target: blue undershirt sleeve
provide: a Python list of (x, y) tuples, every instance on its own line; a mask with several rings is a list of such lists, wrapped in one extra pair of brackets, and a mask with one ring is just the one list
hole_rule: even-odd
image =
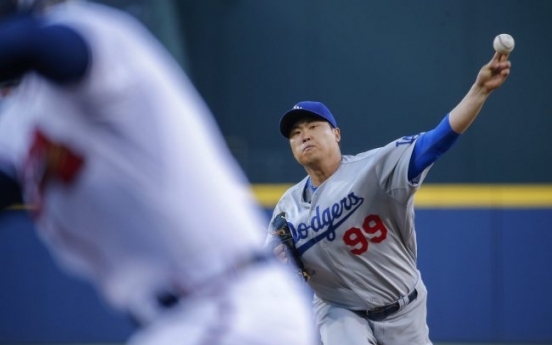
[(415, 146), (410, 160), (408, 172), (408, 180), (413, 181), (429, 166), (435, 162), (438, 158), (452, 147), (460, 135), (452, 130), (449, 121), (449, 114), (447, 114), (437, 127), (427, 132), (421, 134), (415, 143)]
[(0, 26), (0, 82), (9, 81), (20, 78), (29, 71), (34, 71), (55, 82), (63, 84), (78, 81), (84, 76), (88, 68), (91, 58), (88, 46), (82, 37), (72, 29), (63, 25), (48, 25), (36, 17), (29, 14), (18, 14), (2, 22)]

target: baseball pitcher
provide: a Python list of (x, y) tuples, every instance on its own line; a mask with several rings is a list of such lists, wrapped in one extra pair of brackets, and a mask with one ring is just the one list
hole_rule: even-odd
[(305, 272), (309, 278), (307, 282), (314, 292), (313, 304), (320, 336), (324, 345), (361, 345), (374, 344), (397, 345), (431, 345), (426, 318), (427, 291), (417, 266), (417, 248), (414, 215), (414, 196), (434, 162), (451, 147), (477, 116), (487, 97), (507, 79), (511, 66), (507, 54), (496, 53), (488, 64), (482, 67), (475, 82), (462, 101), (433, 129), (419, 135), (401, 137), (384, 146), (355, 155), (342, 155), (340, 149), (341, 134), (335, 118), (324, 104), (310, 101), (300, 102), (282, 116), (280, 123), (280, 132), (289, 142), (294, 158), (306, 169), (307, 177), (286, 191), (274, 209), (273, 218), (283, 213), (293, 238), (294, 246), (279, 244), (274, 245), (274, 253), (284, 261), (289, 260), (291, 250)]

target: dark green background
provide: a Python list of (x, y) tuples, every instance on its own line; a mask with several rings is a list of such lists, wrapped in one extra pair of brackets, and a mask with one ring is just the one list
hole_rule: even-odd
[(552, 182), (552, 155), (549, 148), (548, 134), (552, 126), (551, 112), (552, 0), (533, 1), (427, 0), (423, 1), (321, 0), (289, 0), (267, 1), (210, 0), (206, 1), (176, 1), (175, 9), (187, 54), (184, 62), (191, 77), (212, 110), (233, 152), (253, 183), (294, 182), (304, 175), (303, 169), (295, 163), (286, 140), (280, 136), (277, 128), (280, 115), (300, 100), (318, 100), (324, 102), (336, 117), (343, 136), (342, 148), (344, 153), (352, 154), (385, 144), (401, 136), (430, 130), (460, 101), (472, 84), (480, 67), (493, 57), (492, 40), (498, 33), (510, 33), (516, 40), (516, 47), (511, 57), (513, 65), (512, 73), (506, 84), (492, 95), (475, 123), (452, 150), (443, 157), (428, 176), (427, 182), (458, 183), (474, 182), (485, 183)]

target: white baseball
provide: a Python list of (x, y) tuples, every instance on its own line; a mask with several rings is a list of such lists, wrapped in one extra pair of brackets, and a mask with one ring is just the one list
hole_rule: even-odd
[(508, 34), (501, 34), (496, 36), (493, 42), (493, 47), (496, 52), (504, 54), (508, 54), (514, 49), (515, 43), (515, 42), (512, 36)]

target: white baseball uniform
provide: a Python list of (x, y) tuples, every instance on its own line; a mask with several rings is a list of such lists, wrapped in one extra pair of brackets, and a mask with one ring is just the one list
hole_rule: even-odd
[(258, 259), (264, 238), (264, 216), (250, 193), (247, 181), (231, 156), (212, 117), (188, 79), (169, 55), (136, 20), (119, 11), (90, 3), (64, 3), (54, 7), (46, 15), (46, 21), (71, 27), (84, 38), (91, 52), (92, 62), (83, 80), (70, 85), (57, 85), (36, 74), (28, 73), (0, 117), (0, 157), (14, 165), (24, 189), (26, 202), (35, 206), (33, 213), (40, 236), (63, 267), (91, 281), (111, 305), (135, 318), (144, 325), (130, 341), (135, 344), (312, 344), (314, 340), (309, 306), (303, 289), (295, 284), (287, 268), (270, 260)]
[[(314, 292), (314, 309), (322, 340), (325, 345), (396, 344), (423, 345), (430, 344), (426, 319), (426, 290), (416, 265), (417, 255), (413, 198), (429, 169), (425, 169), (416, 184), (409, 182), (407, 176), (410, 159), (417, 135), (399, 139), (385, 146), (353, 156), (344, 155), (337, 171), (314, 191), (310, 190), (308, 177), (288, 190), (283, 196), (274, 210), (274, 215), (285, 211), (297, 247), (307, 270), (312, 275), (309, 284)], [(400, 310), (379, 321), (375, 321), (361, 315), (378, 307), (391, 305), (396, 302), (400, 303)]]

